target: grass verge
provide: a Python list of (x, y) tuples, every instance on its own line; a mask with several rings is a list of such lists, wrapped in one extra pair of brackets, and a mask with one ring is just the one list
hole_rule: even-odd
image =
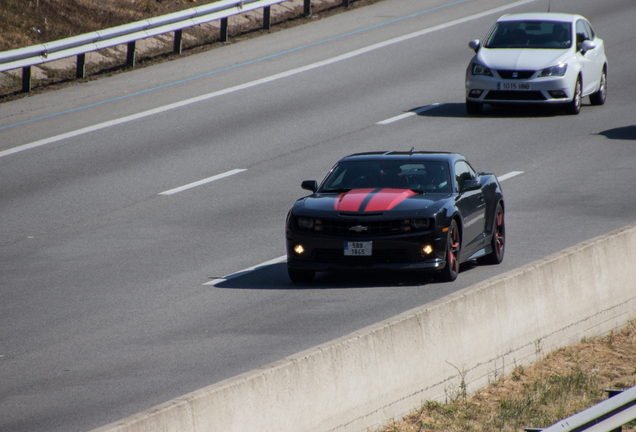
[[(548, 355), (543, 361), (526, 367), (517, 366), (510, 376), (498, 378), (485, 388), (469, 396), (463, 391), (454, 391), (448, 394), (446, 403), (429, 401), (401, 420), (392, 422), (383, 428), (380, 432), (410, 432), (441, 431), (448, 432), (523, 431), (527, 427), (544, 428), (598, 403), (607, 398), (605, 389), (626, 389), (636, 385), (636, 322), (630, 322), (626, 328), (601, 338), (585, 339), (576, 345), (560, 349)], [(636, 431), (636, 420), (622, 427), (622, 431)]]

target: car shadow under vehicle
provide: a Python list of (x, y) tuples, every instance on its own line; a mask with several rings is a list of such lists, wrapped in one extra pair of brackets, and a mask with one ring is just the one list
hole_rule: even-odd
[(522, 105), (514, 104), (490, 106), (492, 105), (484, 105), (482, 114), (469, 115), (466, 111), (465, 103), (443, 103), (431, 108), (425, 110), (428, 106), (415, 107), (409, 110), (421, 117), (437, 117), (460, 118), (522, 118), (533, 117), (538, 118), (553, 117), (565, 115), (565, 108), (561, 106), (551, 106), (526, 104)]
[[(404, 287), (419, 287), (433, 284), (444, 283), (436, 273), (409, 272), (359, 271), (318, 272), (312, 282), (299, 284), (291, 282), (287, 274), (286, 262), (261, 267), (252, 271), (230, 277), (213, 285), (213, 287), (227, 289), (281, 290), (324, 289), (369, 288)], [(465, 273), (478, 266), (472, 262), (461, 264), (459, 278)]]

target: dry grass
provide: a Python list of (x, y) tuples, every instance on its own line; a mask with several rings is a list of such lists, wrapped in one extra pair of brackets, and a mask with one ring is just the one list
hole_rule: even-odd
[(102, 29), (113, 27), (210, 3), (217, 0), (2, 0), (0, 11), (0, 52), (57, 40)]
[[(409, 432), (442, 431), (449, 432), (522, 431), (527, 427), (546, 427), (606, 399), (605, 389), (624, 389), (636, 385), (636, 327), (634, 321), (624, 329), (602, 338), (582, 341), (577, 345), (561, 349), (549, 355), (541, 362), (528, 367), (517, 366), (511, 376), (499, 379), (469, 398), (457, 391), (448, 403), (428, 402), (417, 411), (408, 416), (385, 427), (381, 432)], [(636, 431), (636, 421), (623, 427), (623, 431)]]

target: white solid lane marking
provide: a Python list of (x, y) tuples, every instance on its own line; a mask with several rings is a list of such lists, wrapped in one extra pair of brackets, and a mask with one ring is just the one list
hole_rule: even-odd
[(159, 195), (170, 195), (189, 189), (223, 178), (240, 173), (241, 172), (246, 171), (246, 169), (235, 169), (212, 177), (211, 177), (195, 182), (176, 188), (159, 193)]
[(524, 173), (523, 171), (514, 171), (497, 177), (499, 181), (503, 181), (507, 179), (511, 178)]
[(139, 119), (206, 100), (277, 80), (345, 60), (385, 47), (417, 37), (441, 30), (513, 8), (537, 0), (520, 0), (520, 1), (477, 14), (456, 20), (372, 45), (341, 55), (305, 66), (239, 85), (189, 99), (113, 120), (37, 141), (0, 152), (0, 157), (6, 156), (59, 141)]
[(223, 277), (224, 278), (217, 278), (203, 284), (204, 285), (215, 285), (217, 284), (239, 276), (244, 275), (250, 272), (267, 266), (279, 263), (286, 261), (287, 257), (286, 255), (279, 257), (260, 264)]
[(381, 121), (375, 124), (384, 125), (392, 123), (412, 116), (417, 115), (444, 104), (435, 103), (424, 107), (420, 108), (416, 110), (412, 111)]

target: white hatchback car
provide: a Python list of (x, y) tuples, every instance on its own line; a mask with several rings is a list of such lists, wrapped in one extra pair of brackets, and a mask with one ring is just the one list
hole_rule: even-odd
[(502, 16), (490, 30), (482, 43), (476, 39), (468, 44), (476, 53), (466, 70), (466, 109), (469, 114), (481, 113), (484, 103), (489, 105), (519, 103), (548, 104), (563, 104), (567, 113), (576, 114), (580, 113), (582, 98), (589, 96), (592, 105), (601, 105), (605, 103), (607, 87), (607, 60), (602, 39), (598, 38), (587, 19), (579, 15), (549, 12), (512, 14)]

